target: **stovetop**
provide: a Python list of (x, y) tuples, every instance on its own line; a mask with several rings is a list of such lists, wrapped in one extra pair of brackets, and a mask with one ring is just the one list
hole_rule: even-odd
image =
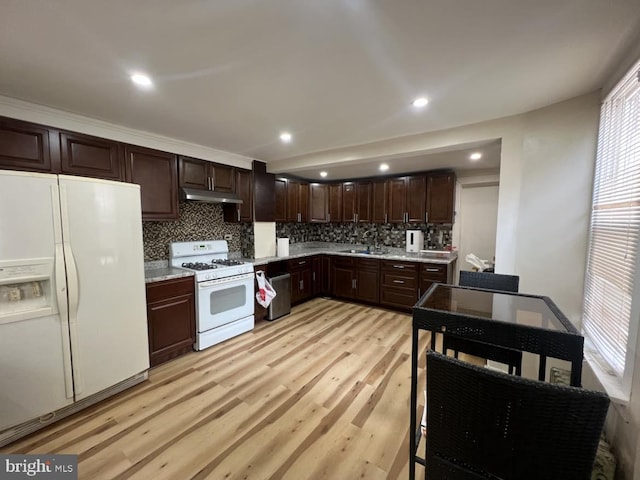
[(171, 266), (187, 269), (195, 272), (196, 282), (218, 279), (251, 273), (254, 271), (253, 264), (234, 259), (228, 259), (228, 246), (227, 242), (223, 240), (217, 241), (195, 242), (178, 242), (170, 244), (170, 262)]

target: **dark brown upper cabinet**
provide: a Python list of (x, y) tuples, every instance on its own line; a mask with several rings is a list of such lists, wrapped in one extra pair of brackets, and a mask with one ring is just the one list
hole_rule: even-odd
[(77, 133), (65, 132), (60, 132), (60, 145), (61, 171), (66, 174), (120, 181), (125, 180), (124, 149), (123, 144), (110, 140)]
[(287, 180), (282, 178), (275, 178), (275, 203), (274, 220), (277, 222), (284, 222), (288, 221), (287, 212)]
[(309, 186), (310, 208), (309, 222), (328, 222), (328, 196), (329, 186), (326, 184), (311, 183)]
[(7, 118), (0, 118), (0, 168), (41, 172), (54, 172), (58, 170), (52, 163), (52, 158), (50, 146), (50, 134), (54, 144), (57, 144), (56, 131), (50, 131), (47, 127)]
[(356, 183), (356, 221), (360, 223), (369, 223), (372, 221), (371, 212), (371, 203), (372, 181), (362, 181)]
[(387, 190), (387, 180), (377, 180), (372, 182), (371, 201), (371, 221), (374, 223), (386, 223), (388, 215), (387, 210), (387, 199), (388, 195)]
[(309, 184), (305, 182), (301, 182), (296, 180), (286, 180), (286, 209), (287, 213), (285, 222), (305, 222), (309, 221)]
[(251, 170), (236, 169), (235, 173), (236, 177), (235, 182), (236, 193), (243, 202), (240, 204), (231, 204), (227, 203), (223, 204), (224, 221), (229, 222), (252, 222), (254, 217), (253, 212), (253, 178)]
[(425, 209), (426, 187), (426, 178), (423, 174), (415, 176), (409, 176), (393, 178), (387, 180), (388, 188), (388, 222), (393, 223), (426, 223)]
[(126, 181), (140, 185), (141, 190), (142, 220), (175, 220), (179, 218), (178, 199), (178, 179), (177, 156), (166, 152), (129, 145), (125, 145), (126, 165)]
[(342, 184), (342, 222), (371, 222), (371, 201), (372, 181), (362, 181), (360, 182), (346, 182)]
[(454, 223), (454, 215), (456, 176), (454, 172), (432, 173), (427, 176), (427, 185), (426, 206), (428, 218), (428, 223)]
[(342, 195), (343, 187), (341, 183), (336, 184), (329, 184), (328, 189), (329, 196), (328, 205), (328, 220), (331, 222), (342, 222)]
[(351, 182), (347, 182), (342, 184), (342, 211), (341, 213), (342, 221), (347, 222), (356, 222), (356, 187), (355, 183)]
[(179, 172), (180, 186), (184, 187), (230, 193), (235, 193), (235, 168), (230, 166), (218, 164), (203, 160), (180, 156), (179, 161)]

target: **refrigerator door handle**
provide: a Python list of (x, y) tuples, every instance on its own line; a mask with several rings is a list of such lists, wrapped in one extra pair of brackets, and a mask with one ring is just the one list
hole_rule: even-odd
[[(69, 330), (71, 342), (71, 353), (79, 352), (78, 335), (78, 325), (79, 287), (78, 275), (76, 265), (68, 235), (69, 237), (70, 228), (68, 210), (67, 191), (65, 186), (60, 186), (60, 195), (61, 215), (63, 231), (63, 249), (66, 266), (67, 280), (67, 290), (69, 317)], [(82, 393), (82, 387), (79, 360), (79, 355), (75, 355), (72, 364), (74, 384), (74, 390), (76, 395)]]
[(64, 360), (63, 365), (64, 369), (65, 391), (66, 398), (74, 398), (72, 362), (71, 361), (71, 350), (69, 336), (69, 325), (66, 270), (65, 265), (64, 250), (62, 242), (62, 229), (59, 190), (57, 185), (51, 187), (51, 193), (55, 246), (54, 268), (56, 297), (58, 314), (62, 333), (62, 345)]

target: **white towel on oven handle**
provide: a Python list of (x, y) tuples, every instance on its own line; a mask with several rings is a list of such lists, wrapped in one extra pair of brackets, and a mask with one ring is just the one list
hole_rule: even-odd
[(276, 291), (274, 290), (272, 286), (266, 278), (263, 271), (259, 270), (255, 272), (258, 285), (258, 290), (256, 293), (256, 299), (259, 304), (263, 307), (268, 307), (273, 299), (276, 295)]

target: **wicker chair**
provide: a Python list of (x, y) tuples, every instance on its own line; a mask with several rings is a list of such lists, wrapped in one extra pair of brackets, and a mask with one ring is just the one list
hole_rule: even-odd
[[(455, 358), (458, 358), (459, 351), (472, 355), (508, 365), (510, 375), (511, 374), (521, 375), (522, 357), (522, 352), (508, 348), (500, 347), (476, 341), (469, 340), (450, 334), (443, 336), (443, 352), (446, 354), (448, 350), (453, 350)], [(518, 292), (519, 284), (519, 276), (480, 272), (461, 271), (459, 285), (473, 287), (489, 289), (499, 291)]]
[(427, 351), (427, 432), (426, 473), (429, 478), (441, 480), (510, 479), (517, 480), (590, 479), (595, 455), (609, 405), (609, 397), (603, 393), (531, 380), (494, 371), (466, 363), (433, 351)]

